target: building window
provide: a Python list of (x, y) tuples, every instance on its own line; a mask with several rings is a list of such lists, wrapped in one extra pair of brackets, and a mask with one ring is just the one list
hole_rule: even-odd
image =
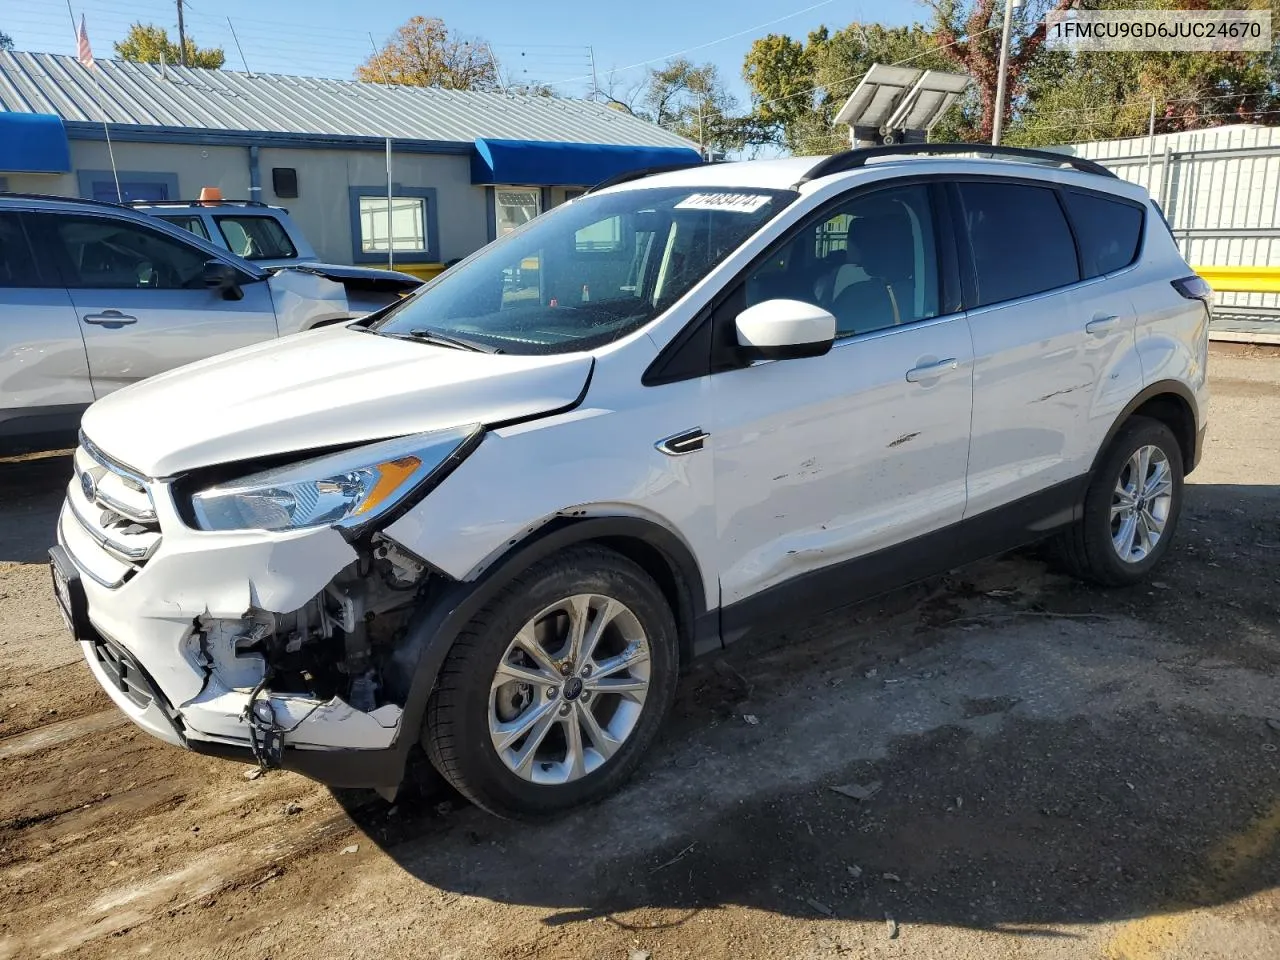
[(536, 217), (540, 212), (540, 191), (536, 189), (516, 189), (498, 188), (495, 193), (497, 237), (501, 237), (511, 232)]
[(575, 249), (581, 253), (615, 253), (623, 248), (623, 236), (622, 219), (618, 214), (598, 221), (580, 229), (575, 234)]
[(397, 185), (393, 187), (388, 217), (388, 200), (385, 187), (352, 187), (353, 253), (356, 262), (385, 262), (392, 252), (396, 261), (421, 262), (439, 259), (436, 225), (435, 190), (430, 188), (408, 188)]
[(421, 198), (393, 196), (389, 201), (384, 197), (361, 197), (359, 202), (361, 229), (361, 251), (365, 253), (385, 252), (390, 248), (398, 252), (427, 253), (426, 227), (426, 200)]
[[(172, 173), (119, 170), (118, 174), (121, 199), (125, 201), (160, 201), (180, 199), (177, 175)], [(109, 170), (78, 170), (77, 175), (80, 194), (82, 198), (111, 202), (117, 202), (116, 176)]]

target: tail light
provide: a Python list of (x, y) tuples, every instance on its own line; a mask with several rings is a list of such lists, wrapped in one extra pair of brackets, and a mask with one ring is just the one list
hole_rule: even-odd
[(1194, 275), (1171, 281), (1173, 287), (1183, 298), (1200, 300), (1208, 305), (1211, 301), (1212, 290), (1208, 283), (1199, 276)]

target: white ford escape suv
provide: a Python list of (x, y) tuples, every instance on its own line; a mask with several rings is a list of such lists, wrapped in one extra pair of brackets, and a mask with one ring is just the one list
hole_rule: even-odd
[(992, 160), (915, 155), (970, 150), (935, 146), (856, 151), (834, 157), (699, 166), (607, 183), (477, 253), (413, 296), (365, 319), (204, 360), (118, 391), (88, 410), (52, 557), (55, 588), (92, 671), (121, 709), (152, 734), (192, 750), (294, 769), (331, 784), (395, 790), (416, 744), (463, 794), (497, 815), (537, 817), (602, 795), (619, 786), (653, 741), (685, 661), (789, 612), (827, 609), (1022, 543), (1054, 536), (1069, 568), (1103, 585), (1135, 582), (1167, 553), (1181, 507), (1183, 477), (1201, 454), (1206, 404), (1207, 296), (1146, 193), (1085, 160), (1003, 149)]

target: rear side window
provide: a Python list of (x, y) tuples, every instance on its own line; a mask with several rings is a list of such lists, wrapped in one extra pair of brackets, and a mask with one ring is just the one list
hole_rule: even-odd
[(206, 240), (210, 239), (208, 232), (202, 218), (196, 215), (177, 215), (173, 216), (166, 216), (159, 218)]
[(1128, 266), (1136, 259), (1142, 231), (1143, 213), (1138, 207), (1121, 201), (1111, 200), (1097, 195), (1068, 191), (1063, 194), (1076, 234), (1086, 278), (1096, 277)]
[(9, 287), (43, 287), (28, 240), (19, 217), (14, 214), (0, 214), (0, 288)]
[(976, 307), (1020, 298), (1077, 282), (1080, 278), (1075, 246), (1071, 232), (1054, 190), (1037, 186), (999, 182), (960, 182), (958, 186), (961, 199), (964, 225), (972, 247), (977, 285)]
[(296, 258), (297, 252), (281, 224), (272, 217), (258, 216), (215, 216), (215, 220), (230, 249), (238, 255), (249, 260)]

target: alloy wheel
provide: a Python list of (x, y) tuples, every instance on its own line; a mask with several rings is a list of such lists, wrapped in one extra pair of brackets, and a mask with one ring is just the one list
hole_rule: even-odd
[(1111, 514), (1111, 530), (1113, 546), (1121, 560), (1128, 563), (1139, 563), (1149, 556), (1162, 537), (1170, 517), (1173, 495), (1172, 471), (1167, 455), (1156, 445), (1144, 445), (1135, 450), (1121, 468), (1112, 497)]
[(500, 660), (491, 683), (489, 702), (489, 729), (493, 747), (506, 767), (522, 779), (538, 784), (564, 784), (583, 778), (606, 764), (637, 727), (650, 686), (650, 653), (648, 639), (636, 615), (618, 600), (598, 594), (578, 594), (562, 599), (539, 612), (518, 631)]

